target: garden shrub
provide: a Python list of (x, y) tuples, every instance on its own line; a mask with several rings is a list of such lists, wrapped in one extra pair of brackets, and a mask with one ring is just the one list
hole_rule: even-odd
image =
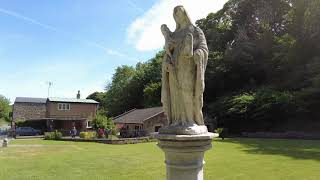
[(91, 132), (80, 132), (79, 137), (80, 135), (80, 138), (88, 139), (92, 139), (96, 137), (97, 135), (97, 133), (93, 131), (89, 131)]
[(57, 131), (57, 130), (53, 132), (45, 132), (44, 135), (44, 139), (47, 140), (60, 140), (62, 137), (62, 133)]
[(100, 113), (98, 113), (95, 118), (94, 118), (92, 122), (93, 122), (93, 127), (95, 130), (102, 129), (107, 129), (112, 130), (116, 129), (115, 126), (115, 125), (111, 118), (109, 118), (104, 115)]

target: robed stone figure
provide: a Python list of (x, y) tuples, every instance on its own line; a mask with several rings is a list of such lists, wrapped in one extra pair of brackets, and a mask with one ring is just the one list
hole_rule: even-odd
[(165, 134), (198, 134), (207, 133), (207, 129), (204, 123), (202, 111), (203, 103), (203, 94), (205, 86), (204, 82), (204, 78), (208, 57), (208, 49), (205, 37), (201, 29), (193, 25), (188, 15), (183, 6), (176, 6), (174, 10), (173, 16), (176, 23), (176, 29), (172, 33), (166, 25), (161, 25), (161, 30), (165, 38), (165, 50), (166, 54), (162, 66), (162, 89), (161, 100), (163, 105), (164, 111), (167, 116), (170, 126), (162, 128), (159, 132)]

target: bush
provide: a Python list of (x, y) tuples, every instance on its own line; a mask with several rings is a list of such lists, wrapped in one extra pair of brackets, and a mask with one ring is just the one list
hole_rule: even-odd
[(44, 139), (47, 140), (60, 140), (62, 137), (62, 133), (57, 131), (57, 130), (54, 132), (45, 132), (44, 135)]
[(117, 136), (116, 135), (118, 134), (118, 130), (115, 128), (114, 127), (111, 131), (111, 135)]
[(101, 129), (113, 129), (115, 126), (112, 120), (112, 119), (107, 117), (102, 114), (98, 113), (94, 119), (93, 120), (93, 128), (97, 130), (100, 128)]
[(93, 131), (89, 131), (91, 132), (80, 132), (79, 137), (80, 135), (80, 138), (88, 139), (92, 139), (96, 137), (97, 135), (97, 133)]
[(221, 134), (223, 132), (223, 128), (217, 128), (215, 131), (215, 133)]

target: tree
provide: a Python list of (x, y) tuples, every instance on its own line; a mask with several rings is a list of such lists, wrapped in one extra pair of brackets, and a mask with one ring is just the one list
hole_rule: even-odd
[(100, 103), (102, 103), (104, 98), (105, 98), (106, 93), (104, 92), (95, 92), (91, 94), (85, 99), (92, 99)]
[(134, 103), (131, 98), (135, 96), (135, 95), (129, 93), (129, 89), (128, 87), (131, 80), (135, 72), (135, 68), (128, 66), (122, 66), (117, 68), (115, 73), (112, 78), (112, 82), (108, 84), (106, 88), (105, 105), (109, 116), (114, 116), (119, 114), (123, 112), (123, 109), (128, 109), (132, 108)]
[(112, 130), (116, 127), (115, 126), (111, 118), (109, 118), (104, 115), (100, 113), (99, 112), (93, 120), (93, 128), (97, 130), (100, 128), (101, 129), (107, 129)]
[[(261, 127), (267, 129), (283, 126), (287, 119), (306, 118), (317, 119), (320, 115), (315, 109), (319, 106), (320, 82), (320, 48), (319, 44), (320, 36), (320, 22), (319, 18), (320, 12), (320, 2), (316, 0), (229, 0), (221, 10), (197, 21), (197, 25), (202, 28), (207, 38), (210, 53), (206, 73), (206, 87), (204, 97), (205, 109), (220, 121), (220, 125), (227, 123), (223, 121), (228, 120), (228, 126), (233, 127), (233, 130), (246, 130), (253, 129), (257, 130)], [(248, 110), (245, 114), (241, 109), (244, 105), (257, 110), (257, 112)], [(249, 94), (257, 100), (251, 101), (245, 101)], [(262, 91), (263, 87), (268, 87), (271, 91)], [(238, 111), (229, 111), (231, 107)], [(281, 121), (274, 121), (280, 117)], [(248, 123), (244, 125), (244, 118)], [(290, 109), (290, 113), (285, 112)], [(300, 114), (304, 111), (304, 116)]]
[[(100, 97), (102, 98), (100, 102), (102, 102), (101, 106), (105, 109), (108, 116), (115, 116), (134, 108), (141, 108), (158, 106), (160, 105), (161, 79), (161, 65), (164, 52), (160, 51), (155, 57), (144, 63), (137, 63), (135, 67), (127, 66), (122, 66), (117, 68), (115, 73), (112, 78), (112, 82), (108, 84), (106, 88), (106, 92)], [(92, 96), (94, 99), (97, 94), (93, 94)]]
[(10, 102), (8, 99), (1, 95), (0, 96), (0, 120), (9, 121), (9, 115), (11, 111)]
[[(318, 121), (320, 114), (318, 110), (320, 103), (320, 0), (229, 0), (220, 11), (210, 14), (206, 17), (195, 22), (203, 31), (206, 37), (209, 50), (209, 55), (205, 78), (204, 111), (218, 120), (218, 125), (225, 125), (235, 132), (247, 131), (279, 129), (287, 126), (284, 124), (299, 118), (303, 119), (302, 124), (306, 124), (307, 119)], [(96, 93), (91, 97), (98, 99), (109, 118), (134, 108), (142, 108), (160, 106), (161, 86), (161, 67), (164, 51), (161, 51), (153, 58), (145, 62), (138, 62), (135, 67), (129, 66), (118, 67), (103, 95)]]

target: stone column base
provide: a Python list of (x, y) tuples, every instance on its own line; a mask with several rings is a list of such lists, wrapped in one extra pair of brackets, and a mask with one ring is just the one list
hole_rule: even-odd
[(165, 160), (167, 172), (167, 180), (203, 180), (204, 153), (206, 151), (212, 148), (212, 144), (211, 144), (214, 134), (212, 133), (205, 133), (207, 134), (193, 135), (181, 135), (159, 134), (155, 134), (155, 136), (158, 140), (158, 146), (164, 151), (165, 155)]

